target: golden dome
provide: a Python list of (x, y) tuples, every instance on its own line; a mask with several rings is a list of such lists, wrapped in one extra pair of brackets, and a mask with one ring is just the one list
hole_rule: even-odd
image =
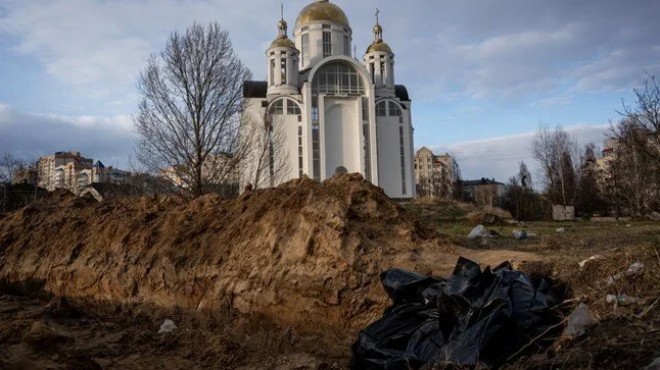
[(316, 21), (330, 21), (349, 28), (349, 22), (344, 12), (338, 6), (331, 3), (327, 0), (317, 0), (313, 3), (308, 5), (302, 9), (296, 21), (296, 29), (304, 26)]
[(284, 47), (295, 48), (295, 45), (293, 41), (287, 38), (278, 38), (273, 41), (271, 45), (271, 48), (280, 47)]
[(367, 51), (367, 53), (376, 52), (387, 52), (392, 53), (390, 46), (386, 43), (382, 41), (377, 41), (379, 42), (375, 42), (370, 45)]

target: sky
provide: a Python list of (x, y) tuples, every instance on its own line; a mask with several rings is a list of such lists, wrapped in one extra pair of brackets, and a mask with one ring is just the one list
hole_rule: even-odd
[[(412, 98), (416, 149), (426, 146), (440, 154), (446, 152), (456, 156), (464, 178), (494, 178), (504, 182), (517, 171), (519, 161), (525, 161), (534, 169), (530, 145), (537, 127), (562, 125), (582, 143), (601, 144), (610, 122), (619, 118), (617, 113), (623, 101), (633, 103), (632, 89), (641, 85), (646, 75), (660, 75), (660, 21), (660, 0), (435, 0), (331, 0), (345, 11), (353, 28), (354, 41), (361, 56), (371, 42), (375, 8), (379, 8), (384, 37), (396, 55), (396, 83), (406, 85)], [(134, 132), (132, 118), (138, 103), (136, 80), (150, 54), (160, 52), (171, 32), (182, 31), (194, 22), (205, 23), (216, 21), (230, 33), (235, 50), (257, 79), (264, 79), (266, 72), (265, 50), (276, 35), (281, 1), (255, 0), (240, 2), (233, 0), (0, 0), (0, 152), (10, 152), (31, 160), (55, 151), (74, 150), (112, 166), (129, 167), (133, 157)], [(292, 26), (298, 13), (310, 0), (287, 0), (285, 4), (285, 18)]]

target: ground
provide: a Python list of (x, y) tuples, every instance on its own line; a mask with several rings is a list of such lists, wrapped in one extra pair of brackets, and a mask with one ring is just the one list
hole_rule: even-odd
[[(571, 341), (559, 337), (541, 338), (504, 368), (511, 369), (615, 369), (642, 368), (660, 355), (660, 223), (641, 220), (627, 220), (623, 222), (531, 222), (524, 225), (503, 222), (488, 227), (502, 236), (484, 241), (468, 241), (466, 236), (475, 225), (472, 207), (455, 203), (411, 203), (403, 205), (402, 212), (422, 225), (435, 230), (455, 246), (450, 258), (445, 255), (432, 270), (419, 272), (447, 275), (451, 270), (451, 261), (460, 256), (477, 260), (483, 264), (495, 265), (508, 260), (527, 273), (547, 276), (568, 287), (569, 296), (558, 312), (568, 315), (580, 303), (586, 303), (599, 321), (580, 338)], [(195, 369), (218, 368), (254, 369), (342, 369), (349, 366), (351, 342), (339, 337), (335, 346), (328, 346), (328, 335), (301, 334), (287, 326), (278, 325), (261, 316), (248, 317), (230, 309), (217, 311), (212, 317), (190, 312), (137, 305), (133, 307), (83, 304), (45, 294), (37, 287), (0, 284), (0, 369)], [(613, 305), (606, 302), (606, 294), (625, 294), (636, 299), (631, 305)], [(159, 325), (166, 319), (172, 319), (179, 328), (172, 333), (158, 334)], [(537, 234), (534, 238), (518, 241), (511, 237), (512, 231), (520, 229)], [(627, 275), (623, 273), (636, 261), (645, 265), (640, 273)], [(432, 266), (436, 254), (419, 251), (419, 260), (430, 258), (423, 266)], [(577, 263), (595, 255), (603, 257), (580, 268)], [(613, 284), (608, 284), (608, 278), (617, 276)]]

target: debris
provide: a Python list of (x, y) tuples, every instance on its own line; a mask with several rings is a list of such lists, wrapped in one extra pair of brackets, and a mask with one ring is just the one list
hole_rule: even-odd
[(658, 212), (652, 212), (652, 213), (648, 215), (648, 218), (653, 221), (660, 221), (660, 213)]
[(494, 236), (493, 232), (489, 230), (485, 227), (482, 225), (478, 225), (470, 232), (467, 238), (470, 240), (474, 240), (480, 238), (490, 238), (494, 237)]
[(627, 276), (636, 276), (641, 274), (644, 268), (644, 264), (640, 262), (637, 262), (632, 264), (624, 274)]
[(528, 235), (526, 231), (522, 230), (515, 230), (514, 229), (513, 234), (514, 239), (519, 240), (523, 240), (528, 238)]
[(578, 263), (578, 264), (580, 268), (584, 268), (586, 264), (593, 261), (600, 260), (604, 259), (605, 257), (601, 255), (595, 255), (591, 257)]
[(631, 276), (637, 276), (641, 274), (644, 268), (644, 264), (640, 262), (636, 262), (631, 265), (625, 272), (616, 274), (616, 275), (609, 276), (607, 282), (607, 286), (611, 286), (615, 284), (616, 281), (620, 279), (624, 276), (630, 277)]
[(565, 228), (561, 227), (562, 228), (557, 228), (556, 231), (558, 233), (563, 233), (567, 230)]
[(570, 339), (575, 339), (583, 335), (584, 335), (586, 328), (596, 323), (596, 320), (590, 310), (588, 306), (584, 304), (580, 304), (571, 314), (568, 319), (567, 325), (564, 331), (564, 336)]
[(616, 307), (617, 306), (625, 306), (637, 303), (639, 300), (638, 298), (632, 297), (625, 294), (617, 295), (611, 295), (611, 294), (606, 296), (606, 302), (612, 304)]
[(551, 333), (561, 320), (550, 313), (552, 308), (561, 302), (561, 297), (553, 291), (550, 282), (544, 279), (532, 280), (506, 263), (493, 269), (487, 268), (482, 272), (479, 265), (464, 258), (460, 258), (451, 277), (447, 280), (433, 277), (428, 277), (398, 269), (388, 270), (381, 275), (382, 284), (395, 305), (385, 311), (385, 315), (362, 331), (353, 348), (353, 369), (378, 368), (410, 368), (417, 369), (426, 364), (451, 363), (466, 365), (481, 363), (496, 366), (524, 351), (529, 344)]
[(179, 328), (175, 324), (172, 320), (168, 319), (163, 322), (163, 323), (160, 327), (159, 331), (158, 332), (159, 334), (164, 333), (170, 333), (174, 331)]

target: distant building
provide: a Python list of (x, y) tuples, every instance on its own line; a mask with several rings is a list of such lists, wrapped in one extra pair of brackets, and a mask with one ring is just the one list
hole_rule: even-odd
[[(225, 154), (214, 156), (206, 162), (202, 169), (202, 176), (210, 183), (214, 185), (226, 186), (238, 188), (240, 180), (240, 173), (237, 164), (233, 163), (233, 157)], [(183, 166), (165, 168), (161, 170), (161, 177), (165, 179), (179, 189), (187, 189), (190, 183), (187, 179), (186, 168)]]
[(489, 206), (491, 207), (498, 206), (505, 194), (506, 189), (506, 185), (491, 179), (481, 178), (483, 179), (477, 180), (462, 181), (461, 186), (463, 193), (463, 200), (470, 202), (473, 202), (481, 206)]
[(450, 199), (456, 196), (457, 186), (460, 179), (460, 173), (458, 165), (455, 159), (448, 154), (440, 155), (434, 155), (430, 149), (423, 147), (415, 154), (415, 173), (417, 193), (418, 197), (436, 197), (442, 199)]
[(91, 169), (93, 165), (92, 159), (82, 157), (79, 152), (58, 152), (51, 155), (40, 158), (37, 165), (39, 186), (49, 191), (53, 191), (61, 188), (73, 191), (77, 188), (78, 184), (77, 172), (86, 169)]
[(124, 184), (128, 182), (131, 176), (130, 172), (118, 170), (112, 167), (105, 167), (101, 161), (94, 162), (93, 159), (82, 157), (79, 152), (58, 152), (51, 155), (40, 158), (36, 166), (36, 176), (39, 187), (44, 188), (49, 191), (54, 191), (57, 189), (65, 189), (78, 194), (89, 185), (99, 183)]

